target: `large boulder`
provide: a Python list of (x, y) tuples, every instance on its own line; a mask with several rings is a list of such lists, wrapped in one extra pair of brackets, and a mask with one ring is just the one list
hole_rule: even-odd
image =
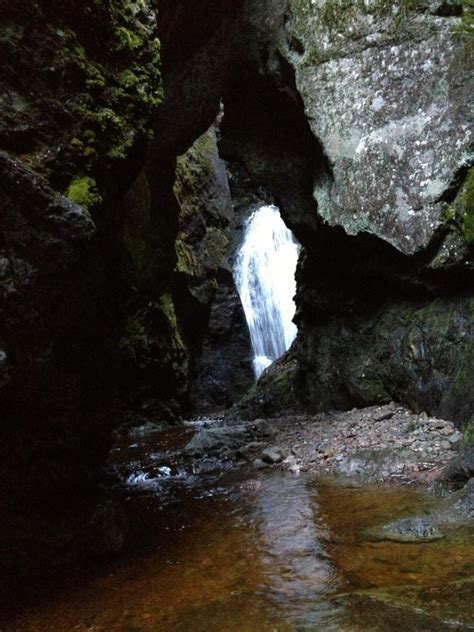
[(320, 217), (330, 224), (342, 226), (349, 235), (367, 231), (390, 243), (403, 253), (411, 254), (427, 246), (444, 218), (445, 203), (459, 186), (462, 174), (472, 156), (472, 110), (470, 106), (469, 89), (472, 66), (463, 33), (462, 3), (406, 2), (327, 0), (323, 1), (299, 0), (291, 3), (283, 36), (286, 56), (295, 69), (296, 81), (312, 131), (321, 143), (330, 165), (330, 175), (316, 180), (314, 191)]

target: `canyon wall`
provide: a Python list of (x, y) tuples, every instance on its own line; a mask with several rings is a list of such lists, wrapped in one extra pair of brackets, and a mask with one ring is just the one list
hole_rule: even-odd
[[(289, 353), (266, 374), (239, 405), (242, 416), (264, 415), (285, 408), (307, 410), (346, 408), (396, 399), (417, 409), (451, 418), (462, 428), (472, 423), (474, 366), (472, 113), (470, 107), (472, 5), (468, 2), (432, 0), (373, 0), (238, 0), (229, 4), (214, 0), (104, 0), (88, 3), (43, 0), (30, 4), (2, 0), (0, 157), (0, 411), (3, 563), (11, 568), (21, 552), (24, 570), (53, 558), (69, 563), (85, 551), (112, 551), (120, 548), (126, 530), (118, 509), (99, 489), (114, 427), (141, 417), (170, 422), (188, 411), (229, 406), (250, 384), (248, 339), (226, 259), (239, 234), (233, 222), (261, 202), (277, 204), (304, 249), (297, 272), (298, 337)], [(81, 517), (71, 513), (70, 498)]]
[[(471, 8), (460, 3), (424, 2), (303, 2), (259, 2), (249, 6), (249, 21), (256, 30), (255, 39), (266, 42), (259, 50), (260, 67), (270, 87), (266, 98), (255, 98), (254, 107), (267, 122), (267, 130), (250, 129), (243, 140), (239, 134), (238, 111), (224, 121), (222, 151), (244, 162), (255, 180), (267, 184), (305, 250), (297, 272), (298, 338), (287, 357), (268, 372), (239, 408), (241, 415), (262, 415), (285, 407), (315, 410), (358, 406), (397, 399), (413, 408), (454, 419), (461, 427), (471, 422), (473, 413), (473, 286), (472, 114), (468, 96), (472, 70)], [(278, 140), (289, 126), (284, 118), (292, 109), (300, 131), (292, 143)], [(298, 164), (298, 153), (306, 155), (305, 169)], [(278, 104), (287, 99), (292, 107)]]

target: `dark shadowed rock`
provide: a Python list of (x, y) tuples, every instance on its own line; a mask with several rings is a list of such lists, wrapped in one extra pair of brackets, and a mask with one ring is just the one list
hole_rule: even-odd
[(204, 339), (202, 355), (197, 376), (191, 388), (191, 399), (193, 407), (197, 412), (203, 412), (228, 408), (250, 388), (254, 381), (252, 362), (252, 353), (247, 325), (241, 304), (231, 274), (228, 270), (221, 269), (217, 278), (219, 284), (212, 305), (208, 329)]

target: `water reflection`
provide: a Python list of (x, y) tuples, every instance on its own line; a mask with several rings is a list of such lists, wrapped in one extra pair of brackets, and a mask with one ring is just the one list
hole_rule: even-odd
[(1, 632), (46, 631), (210, 632), (391, 632), (453, 629), (452, 622), (462, 620), (467, 626), (456, 623), (454, 629), (473, 629), (472, 584), (467, 583), (474, 567), (472, 534), (457, 534), (435, 543), (407, 544), (366, 540), (364, 529), (422, 509), (429, 500), (412, 489), (348, 488), (282, 472), (247, 473), (224, 466), (214, 459), (184, 461), (179, 448), (190, 437), (180, 432), (140, 438), (138, 447), (124, 441), (112, 455), (112, 464), (122, 476), (118, 490), (131, 518), (130, 543), (121, 558), (85, 577), (71, 578), (55, 594), (0, 622)]
[(340, 584), (340, 579), (326, 550), (324, 543), (328, 536), (327, 529), (321, 521), (315, 490), (307, 479), (302, 477), (293, 477), (283, 474), (263, 478), (256, 484), (255, 507), (258, 518), (257, 524), (263, 543), (261, 558), (264, 568), (267, 592), (275, 603), (284, 619), (298, 626), (298, 630), (314, 629), (315, 624), (327, 626), (337, 616), (339, 608), (326, 599), (327, 594), (335, 591)]

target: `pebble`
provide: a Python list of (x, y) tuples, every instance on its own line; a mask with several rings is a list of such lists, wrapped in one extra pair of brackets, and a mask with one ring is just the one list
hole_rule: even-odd
[(392, 411), (382, 411), (373, 415), (373, 419), (376, 423), (377, 422), (390, 419), (394, 416), (394, 412)]
[(462, 434), (458, 431), (455, 431), (449, 438), (448, 440), (450, 444), (454, 444), (458, 443), (461, 439), (462, 438)]
[(281, 462), (283, 459), (283, 453), (280, 447), (273, 446), (269, 447), (262, 451), (261, 455), (261, 459), (265, 462), (269, 464), (275, 464)]

